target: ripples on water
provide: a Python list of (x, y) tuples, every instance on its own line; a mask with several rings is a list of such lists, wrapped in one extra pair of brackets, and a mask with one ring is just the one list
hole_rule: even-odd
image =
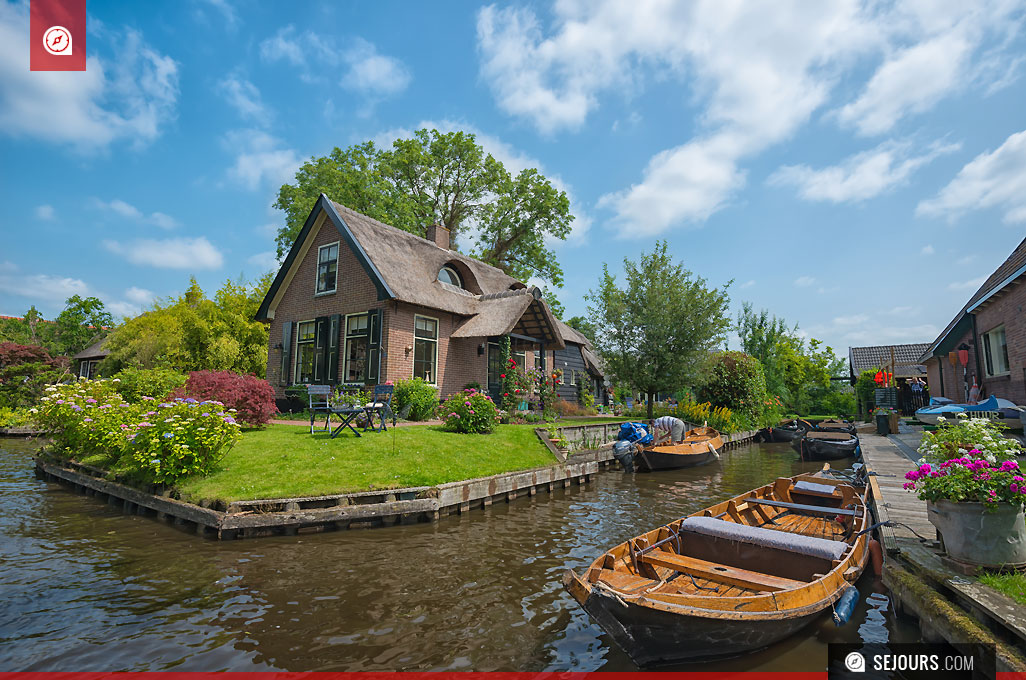
[[(219, 543), (187, 534), (153, 520), (124, 514), (101, 502), (37, 480), (32, 472), (30, 443), (0, 439), (0, 670), (93, 671), (212, 670), (634, 670), (634, 666), (560, 587), (563, 570), (583, 568), (608, 547), (646, 530), (776, 478), (819, 467), (800, 463), (787, 445), (749, 446), (723, 453), (722, 461), (695, 469), (649, 474), (600, 473), (588, 486), (519, 500), (431, 524)], [(826, 615), (799, 634), (768, 649), (736, 659), (680, 667), (689, 670), (826, 670), (826, 642), (917, 640), (913, 628), (894, 621), (884, 589), (868, 572), (858, 584), (864, 596), (850, 624), (836, 629)]]

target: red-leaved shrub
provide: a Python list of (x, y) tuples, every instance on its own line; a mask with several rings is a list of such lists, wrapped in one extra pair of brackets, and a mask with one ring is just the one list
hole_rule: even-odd
[(266, 424), (277, 411), (274, 401), (275, 393), (271, 385), (264, 380), (253, 375), (242, 375), (227, 371), (190, 371), (186, 385), (172, 392), (171, 397), (191, 398), (199, 400), (212, 400), (220, 402), (230, 409), (236, 409), (235, 419), (252, 426)]

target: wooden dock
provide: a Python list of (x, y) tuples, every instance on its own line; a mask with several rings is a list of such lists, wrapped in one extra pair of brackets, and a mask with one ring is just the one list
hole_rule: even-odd
[(936, 538), (936, 531), (927, 518), (926, 502), (919, 499), (916, 494), (901, 488), (906, 481), (905, 474), (915, 467), (915, 463), (906, 456), (890, 438), (860, 431), (860, 442), (864, 462), (875, 475), (870, 477), (875, 509), (878, 521), (890, 520), (906, 526), (882, 527), (883, 548), (892, 556), (898, 552), (898, 539), (916, 539), (915, 533), (932, 541)]

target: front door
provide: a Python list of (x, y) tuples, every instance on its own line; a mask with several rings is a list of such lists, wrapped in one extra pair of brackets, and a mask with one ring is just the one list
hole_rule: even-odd
[(503, 373), (502, 358), (501, 348), (497, 342), (488, 342), (488, 357), (487, 384), (486, 389), (488, 394), (496, 404), (501, 406), (502, 402), (501, 396), (502, 382), (501, 374)]

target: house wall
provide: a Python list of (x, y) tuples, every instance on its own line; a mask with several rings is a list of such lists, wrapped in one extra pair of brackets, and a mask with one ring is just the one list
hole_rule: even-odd
[[(383, 330), (389, 327), (391, 306), (377, 300), (377, 290), (371, 279), (330, 221), (324, 220), (304, 258), (300, 262), (294, 276), (285, 290), (269, 325), (269, 337), (267, 379), (274, 388), (278, 398), (284, 397), (285, 386), (280, 376), (281, 350), (275, 348), (282, 340), (283, 322), (293, 322), (289, 370), (294, 374), (296, 323), (334, 314), (349, 314), (365, 312), (380, 307), (384, 308)], [(319, 247), (336, 241), (340, 242), (336, 292), (315, 297), (317, 252)], [(339, 372), (343, 369), (343, 362), (340, 357)], [(285, 382), (292, 383), (291, 377)]]
[(437, 367), (439, 394), (443, 398), (462, 389), (467, 383), (474, 382), (485, 385), (487, 381), (487, 353), (479, 355), (477, 347), (487, 341), (483, 338), (451, 338), (450, 335), (463, 318), (448, 313), (403, 303), (388, 303), (383, 339), (383, 354), (386, 358), (382, 370), (382, 381), (408, 379), (413, 376), (413, 348), (415, 315), (421, 315), (438, 319), (439, 329)]
[[(575, 344), (567, 343), (565, 349), (551, 351), (548, 370), (562, 369), (564, 373), (564, 384), (556, 386), (556, 393), (559, 398), (574, 404), (579, 403), (579, 384), (583, 380), (586, 386), (594, 393), (593, 380), (587, 372), (580, 346)], [(576, 371), (578, 384), (572, 384), (570, 375), (570, 371)]]
[(1026, 302), (1026, 283), (1020, 281), (1012, 284), (995, 300), (990, 301), (976, 310), (976, 326), (980, 342), (980, 362), (986, 362), (982, 341), (983, 334), (1004, 323), (1010, 371), (1008, 375), (989, 378), (983, 377), (983, 366), (977, 375), (983, 378), (982, 386), (986, 395), (993, 395), (1010, 400), (1018, 404), (1026, 404), (1026, 318), (1023, 313)]

